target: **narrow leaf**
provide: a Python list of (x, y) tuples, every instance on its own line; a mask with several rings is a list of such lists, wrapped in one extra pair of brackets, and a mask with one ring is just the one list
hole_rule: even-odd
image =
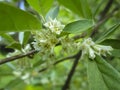
[(120, 73), (108, 63), (101, 57), (100, 56), (96, 56), (95, 60), (91, 61), (92, 60), (88, 60), (88, 69), (87, 67), (88, 73), (88, 79), (90, 90), (120, 90), (120, 84), (119, 86), (120, 82)]
[(115, 32), (115, 30), (117, 30), (120, 25), (120, 23), (118, 24), (117, 24), (113, 26), (109, 29), (105, 31), (101, 34), (100, 38), (97, 39), (96, 42), (99, 43), (106, 39), (107, 38)]
[(59, 11), (59, 7), (57, 6), (53, 8), (49, 10), (49, 11), (46, 16), (46, 20), (49, 20), (49, 18), (55, 19), (57, 16)]
[(15, 41), (9, 34), (3, 33), (1, 34), (0, 35), (1, 36), (5, 39), (10, 43), (12, 42), (16, 42)]
[(58, 0), (59, 3), (63, 5), (67, 8), (69, 9), (80, 16), (84, 18), (91, 19), (92, 19), (92, 14), (88, 3), (87, 0)]
[(11, 44), (7, 46), (7, 48), (11, 48), (19, 50), (23, 49), (22, 48), (21, 44), (17, 42), (15, 42), (11, 43)]
[(118, 39), (107, 39), (100, 43), (101, 44), (111, 46), (115, 49), (120, 49), (120, 40)]
[(98, 56), (97, 56), (95, 60), (97, 64), (99, 69), (102, 74), (104, 81), (106, 84), (106, 85), (109, 89), (110, 90), (120, 90), (120, 84), (119, 86), (120, 82), (120, 73), (108, 63), (102, 58)]
[(88, 76), (89, 90), (109, 90), (106, 85), (104, 81), (100, 71), (99, 70), (95, 61), (88, 60), (88, 65), (87, 70)]
[(74, 22), (73, 22), (66, 25), (64, 29), (65, 32), (76, 34), (74, 33), (80, 33), (85, 31), (92, 27), (94, 25), (92, 20), (79, 20)]
[(120, 58), (120, 49), (115, 49), (111, 52), (111, 56), (118, 57)]
[(28, 32), (24, 32), (24, 33), (23, 43), (21, 43), (25, 46), (28, 42), (30, 38), (31, 33), (27, 31)]
[(34, 10), (36, 10), (36, 11), (44, 16), (45, 16), (47, 12), (48, 12), (51, 7), (53, 3), (53, 0), (27, 0), (27, 1)]

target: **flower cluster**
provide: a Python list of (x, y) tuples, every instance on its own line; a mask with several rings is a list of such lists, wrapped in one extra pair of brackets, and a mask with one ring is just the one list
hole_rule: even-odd
[(60, 22), (55, 19), (53, 21), (50, 17), (50, 20), (48, 22), (44, 23), (44, 25), (46, 28), (41, 30), (41, 32), (37, 31), (34, 31), (33, 33), (35, 42), (34, 40), (33, 45), (36, 50), (39, 50), (42, 57), (42, 60), (50, 59), (55, 56), (55, 51), (54, 51), (56, 44), (61, 43), (62, 49), (62, 51), (67, 52), (65, 53), (70, 54), (76, 52), (81, 48), (82, 52), (82, 56), (87, 55), (89, 56), (89, 58), (93, 59), (97, 56), (95, 55), (101, 55), (106, 56), (107, 53), (110, 54), (110, 51), (113, 50), (111, 46), (109, 46), (99, 45), (94, 42), (93, 42), (91, 38), (85, 39), (82, 43), (80, 42), (76, 42), (68, 36), (58, 37), (58, 36), (62, 31), (64, 27), (65, 26), (60, 23)]
[(60, 40), (62, 47), (62, 51), (66, 53), (67, 55), (70, 54), (78, 52), (78, 51), (80, 47), (80, 42), (75, 42), (73, 38), (68, 37), (64, 37), (60, 39)]
[(42, 60), (46, 60), (47, 58), (51, 58), (55, 56), (54, 49), (55, 46), (58, 42), (59, 44), (59, 38), (57, 38), (57, 34), (58, 36), (62, 31), (62, 30), (64, 27), (64, 25), (63, 25), (58, 21), (55, 19), (54, 20), (50, 19), (51, 20), (47, 22), (43, 25), (48, 29), (43, 29), (39, 32), (40, 31), (36, 31), (32, 32), (34, 36), (34, 40), (33, 45), (36, 50), (39, 50), (42, 57)]
[(44, 26), (48, 28), (54, 33), (58, 34), (59, 35), (62, 31), (64, 27), (64, 25), (62, 25), (58, 20), (57, 22), (56, 17), (53, 21), (50, 17), (49, 21), (44, 24)]
[(95, 44), (92, 40), (91, 38), (87, 38), (89, 39), (85, 39), (82, 44), (81, 46), (82, 52), (82, 56), (86, 55), (86, 54), (90, 57), (88, 58), (94, 59), (96, 56), (97, 55), (101, 56), (100, 55), (106, 56), (107, 52), (109, 55), (111, 50), (112, 52), (113, 48), (111, 46), (107, 46)]

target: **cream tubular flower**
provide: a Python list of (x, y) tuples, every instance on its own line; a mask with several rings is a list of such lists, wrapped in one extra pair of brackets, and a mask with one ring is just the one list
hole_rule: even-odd
[(112, 52), (113, 48), (111, 46), (107, 46), (95, 44), (92, 40), (91, 38), (87, 38), (89, 39), (85, 39), (82, 44), (81, 47), (83, 53), (82, 56), (86, 55), (86, 54), (90, 57), (88, 58), (94, 59), (96, 56), (97, 55), (101, 56), (100, 55), (106, 56), (107, 52), (109, 55), (111, 50)]
[(112, 52), (113, 48), (110, 46), (99, 45), (95, 45), (94, 48), (94, 49), (98, 51), (98, 55), (99, 54), (106, 56), (107, 52), (109, 55), (111, 50)]
[(54, 33), (55, 33), (59, 35), (62, 31), (65, 25), (62, 25), (59, 20), (58, 22), (56, 19), (56, 17), (53, 21), (50, 17), (50, 20), (43, 25), (48, 28)]
[(95, 53), (93, 49), (91, 48), (90, 47), (88, 51), (90, 52), (88, 52), (89, 56), (89, 58), (94, 59), (95, 57)]

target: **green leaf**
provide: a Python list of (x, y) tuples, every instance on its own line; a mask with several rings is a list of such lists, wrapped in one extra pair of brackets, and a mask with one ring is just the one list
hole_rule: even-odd
[(7, 48), (11, 48), (21, 50), (22, 48), (21, 44), (18, 42), (15, 42), (11, 43), (11, 44), (7, 46)]
[(92, 27), (94, 25), (92, 20), (80, 20), (73, 22), (66, 25), (63, 31), (70, 33), (77, 34), (75, 33), (80, 33), (85, 31)]
[(49, 10), (49, 11), (46, 16), (46, 20), (49, 20), (49, 18), (55, 19), (57, 16), (59, 11), (59, 7), (57, 6), (53, 8)]
[(28, 42), (30, 38), (31, 32), (27, 32), (29, 31), (25, 32), (24, 33), (23, 43), (21, 43), (25, 46)]
[(119, 86), (120, 82), (120, 73), (108, 63), (102, 58), (98, 56), (97, 56), (95, 61), (96, 61), (97, 64), (99, 69), (102, 74), (104, 80), (106, 84), (109, 88), (109, 90), (120, 90), (120, 84)]
[(9, 34), (3, 33), (1, 34), (0, 35), (1, 36), (5, 39), (10, 43), (12, 42), (16, 42), (15, 41)]
[(120, 82), (120, 73), (108, 63), (102, 58), (98, 56), (96, 56), (95, 60), (91, 61), (89, 59), (88, 64), (88, 69), (87, 67), (88, 71), (88, 79), (90, 86), (91, 89), (89, 90), (120, 90), (120, 84), (119, 86)]
[(22, 45), (24, 36), (24, 32), (19, 32), (18, 35), (18, 39), (21, 45)]
[(92, 14), (88, 3), (87, 0), (58, 0), (59, 3), (63, 5), (67, 8), (69, 9), (80, 16), (84, 18), (91, 19), (92, 19)]
[(14, 80), (12, 80), (6, 85), (6, 89), (10, 89), (10, 90), (14, 88), (14, 90), (18, 89), (19, 87), (19, 90), (24, 90), (26, 84), (23, 82), (24, 81), (19, 78), (14, 77)]
[(117, 30), (120, 25), (120, 23), (118, 24), (113, 25), (110, 29), (109, 29), (105, 31), (101, 34), (100, 38), (97, 39), (96, 42), (99, 43), (106, 39), (107, 38), (111, 35)]
[(34, 86), (28, 85), (25, 90), (44, 90), (43, 86), (42, 85), (40, 86)]
[(45, 16), (47, 12), (48, 12), (51, 7), (53, 3), (53, 0), (27, 0), (27, 1), (33, 9), (37, 11), (39, 13)]
[(0, 76), (1, 77), (0, 80), (1, 85), (0, 83), (0, 88), (5, 88), (7, 86), (5, 85), (9, 83), (15, 78), (11, 75), (7, 75), (9, 76), (3, 75), (5, 76)]
[(81, 2), (81, 6), (84, 17), (84, 18), (91, 19), (92, 19), (92, 13), (90, 9), (90, 7), (87, 0), (78, 0)]
[(120, 57), (120, 49), (115, 49), (111, 52), (111, 56), (118, 57)]
[(3, 21), (1, 22), (0, 23), (0, 33), (5, 32), (16, 32), (25, 31), (40, 30), (41, 28), (41, 24), (39, 20), (32, 15), (26, 12), (12, 6), (8, 4), (0, 2), (0, 21)]
[(114, 49), (120, 49), (120, 40), (118, 39), (107, 39), (102, 42), (100, 44), (112, 46)]
[(88, 60), (88, 65), (87, 70), (88, 76), (89, 90), (109, 90), (105, 84), (105, 83), (102, 76), (101, 72), (100, 72), (98, 67), (95, 61)]

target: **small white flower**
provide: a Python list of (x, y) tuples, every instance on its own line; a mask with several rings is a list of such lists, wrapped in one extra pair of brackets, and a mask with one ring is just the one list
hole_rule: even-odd
[(114, 49), (110, 46), (106, 46), (100, 45), (96, 45), (92, 48), (96, 48), (94, 49), (98, 51), (98, 55), (99, 54), (106, 56), (106, 53), (110, 54), (110, 50), (111, 51)]
[(24, 80), (29, 78), (30, 76), (30, 74), (28, 73), (24, 74), (26, 75), (21, 76), (21, 79)]
[(46, 40), (40, 40), (41, 43), (46, 43), (48, 41)]
[(47, 78), (43, 78), (42, 80), (41, 78), (41, 83), (45, 84), (49, 83), (49, 80)]
[(94, 59), (96, 56), (97, 55), (101, 56), (100, 55), (106, 56), (107, 52), (109, 55), (111, 50), (112, 52), (113, 48), (111, 46), (107, 46), (95, 44), (92, 40), (91, 38), (87, 38), (89, 39), (85, 39), (82, 44), (81, 47), (83, 54), (82, 52), (82, 56), (87, 55), (85, 54), (89, 55), (89, 58)]
[(26, 53), (30, 51), (31, 49), (30, 44), (28, 44), (24, 47), (26, 48), (22, 48), (22, 52)]
[(54, 56), (54, 49), (55, 45), (59, 42), (59, 39), (56, 38), (58, 37), (49, 30), (43, 29), (42, 28), (41, 32), (37, 31), (32, 32), (34, 36), (34, 42), (32, 42), (34, 49), (39, 51), (40, 53), (39, 54), (41, 55), (41, 59), (43, 60), (47, 60), (45, 59), (52, 57), (53, 54)]
[(20, 77), (22, 74), (22, 72), (18, 71), (13, 71), (13, 73), (16, 77)]
[(64, 28), (64, 25), (61, 24), (59, 20), (58, 22), (56, 19), (56, 17), (53, 21), (50, 17), (50, 20), (44, 24), (44, 26), (50, 29), (53, 33), (60, 34), (61, 33), (63, 28)]
[(95, 53), (93, 49), (91, 48), (89, 48), (89, 58), (94, 59), (95, 57)]

